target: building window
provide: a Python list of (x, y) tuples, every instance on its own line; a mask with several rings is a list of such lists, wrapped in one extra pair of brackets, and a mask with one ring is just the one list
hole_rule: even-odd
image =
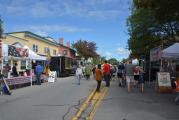
[(25, 70), (26, 68), (26, 60), (21, 60), (21, 70)]
[(63, 55), (67, 55), (67, 50), (64, 50), (63, 53)]
[(44, 49), (44, 53), (47, 54), (49, 49), (50, 48), (46, 47)]
[(33, 44), (32, 49), (34, 52), (38, 52), (38, 45)]
[(53, 50), (53, 55), (56, 55), (56, 50)]

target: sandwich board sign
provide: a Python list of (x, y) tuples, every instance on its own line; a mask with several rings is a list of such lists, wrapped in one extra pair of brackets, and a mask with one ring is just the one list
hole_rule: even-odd
[(56, 71), (50, 71), (49, 75), (48, 82), (55, 82), (57, 78), (57, 76)]

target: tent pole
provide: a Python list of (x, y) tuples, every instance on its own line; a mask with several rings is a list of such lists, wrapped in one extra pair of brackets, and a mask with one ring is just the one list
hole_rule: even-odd
[(32, 60), (29, 59), (30, 64), (29, 62), (30, 66), (29, 64), (30, 67), (30, 71), (31, 83), (31, 88), (32, 86), (33, 79), (32, 76)]

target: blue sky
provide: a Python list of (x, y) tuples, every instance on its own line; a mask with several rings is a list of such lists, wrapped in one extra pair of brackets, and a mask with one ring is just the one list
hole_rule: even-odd
[(70, 41), (71, 43), (76, 41), (80, 39), (90, 41), (94, 41), (97, 45), (98, 49), (97, 50), (100, 55), (109, 58), (113, 57), (119, 59), (128, 57), (129, 51), (125, 48), (127, 48), (127, 43), (128, 37), (126, 23), (126, 19), (130, 14), (130, 10), (129, 10), (132, 0), (0, 0), (0, 15), (3, 20), (4, 32), (9, 32), (22, 31), (26, 30), (38, 34), (42, 36), (49, 36), (53, 38), (58, 41), (59, 38), (64, 37), (65, 42)]

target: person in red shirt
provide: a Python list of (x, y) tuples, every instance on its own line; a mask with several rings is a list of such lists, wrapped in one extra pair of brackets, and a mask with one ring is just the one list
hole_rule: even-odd
[(104, 79), (106, 82), (106, 87), (109, 87), (110, 85), (110, 66), (105, 59), (105, 64), (103, 65)]

